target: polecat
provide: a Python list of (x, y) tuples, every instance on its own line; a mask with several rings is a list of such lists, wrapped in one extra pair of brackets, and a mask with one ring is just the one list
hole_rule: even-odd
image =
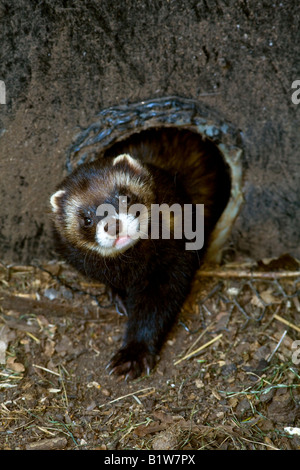
[[(109, 365), (111, 372), (124, 375), (132, 379), (153, 367), (164, 339), (174, 322), (189, 291), (194, 274), (199, 265), (199, 252), (186, 249), (187, 238), (183, 230), (181, 237), (175, 237), (176, 217), (172, 214), (169, 229), (169, 237), (163, 237), (160, 231), (164, 225), (163, 216), (156, 220), (154, 226), (160, 234), (156, 237), (149, 236), (149, 227), (153, 221), (151, 209), (155, 205), (165, 204), (169, 207), (176, 203), (183, 211), (185, 204), (204, 204), (206, 239), (222, 210), (229, 189), (219, 176), (217, 169), (219, 162), (216, 156), (206, 155), (205, 146), (189, 131), (174, 132), (170, 128), (156, 131), (146, 131), (135, 136), (128, 142), (117, 144), (94, 162), (81, 165), (59, 185), (58, 189), (51, 197), (55, 238), (59, 250), (68, 262), (84, 274), (105, 284), (111, 289), (113, 295), (125, 308), (128, 320), (123, 346), (113, 357)], [(179, 228), (183, 226), (179, 216)]]

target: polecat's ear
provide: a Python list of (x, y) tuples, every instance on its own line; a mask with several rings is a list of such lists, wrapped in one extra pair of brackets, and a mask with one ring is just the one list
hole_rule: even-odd
[(60, 200), (62, 197), (66, 192), (65, 190), (57, 190), (50, 198), (50, 203), (52, 207), (52, 211), (55, 212), (57, 212), (60, 207), (61, 202)]
[(142, 171), (143, 169), (142, 163), (132, 157), (128, 154), (122, 154), (114, 158), (113, 162), (113, 166), (114, 166), (118, 164), (126, 164), (130, 166), (133, 170), (138, 171)]

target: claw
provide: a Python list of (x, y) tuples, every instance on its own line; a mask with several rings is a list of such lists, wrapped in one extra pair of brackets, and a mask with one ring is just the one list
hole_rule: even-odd
[(155, 362), (155, 356), (149, 352), (147, 346), (139, 344), (132, 344), (123, 347), (116, 353), (106, 367), (107, 370), (109, 370), (109, 375), (116, 374), (121, 375), (125, 375), (125, 381), (132, 380), (138, 377), (144, 372), (149, 376), (152, 368)]

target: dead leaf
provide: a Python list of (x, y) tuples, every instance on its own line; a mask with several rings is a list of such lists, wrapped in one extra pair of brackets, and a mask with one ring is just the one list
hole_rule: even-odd
[(269, 304), (273, 303), (277, 303), (281, 301), (277, 300), (279, 299), (273, 296), (275, 295), (272, 295), (272, 290), (270, 289), (267, 290), (260, 293), (260, 296), (265, 303)]
[(44, 352), (47, 357), (52, 357), (55, 351), (55, 342), (49, 339), (48, 338), (45, 344), (45, 347)]
[(136, 428), (135, 427), (134, 433), (139, 437), (144, 437), (149, 434), (155, 433), (166, 429), (166, 425), (158, 424), (157, 422), (153, 422), (148, 425), (141, 425)]
[(174, 417), (165, 413), (162, 411), (157, 410), (152, 413), (153, 418), (160, 421), (164, 424), (173, 424), (174, 422)]
[(265, 304), (276, 304), (280, 303), (280, 300), (274, 296), (271, 289), (268, 289), (264, 291), (260, 293), (259, 292), (259, 297), (255, 294), (251, 299), (251, 304), (260, 308), (264, 308)]
[(15, 372), (20, 373), (25, 371), (25, 368), (23, 364), (16, 362), (15, 363), (16, 357), (9, 357), (7, 360), (7, 367)]
[(67, 444), (67, 439), (64, 437), (56, 437), (52, 439), (45, 439), (35, 442), (26, 445), (26, 450), (56, 450), (65, 448)]

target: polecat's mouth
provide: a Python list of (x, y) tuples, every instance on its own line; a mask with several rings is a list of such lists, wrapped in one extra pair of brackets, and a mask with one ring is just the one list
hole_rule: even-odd
[(128, 235), (122, 235), (115, 240), (112, 246), (113, 249), (114, 247), (116, 251), (120, 251), (121, 252), (126, 250), (136, 243), (138, 239), (129, 237)]
[(140, 230), (140, 224), (138, 218), (131, 215), (123, 214), (121, 213), (114, 217), (104, 219), (97, 223), (95, 237), (95, 241), (103, 252), (103, 256), (114, 256), (125, 251), (134, 245), (141, 237)]
[(131, 244), (132, 244), (137, 240), (135, 240), (130, 237), (126, 235), (127, 236), (119, 236), (114, 242), (114, 246), (119, 249), (125, 248), (126, 247)]

